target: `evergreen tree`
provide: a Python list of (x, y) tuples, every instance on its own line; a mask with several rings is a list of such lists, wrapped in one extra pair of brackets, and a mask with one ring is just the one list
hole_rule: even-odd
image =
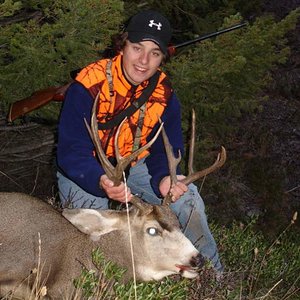
[[(100, 58), (99, 52), (105, 49), (110, 42), (111, 35), (119, 30), (119, 25), (123, 20), (123, 2), (118, 0), (85, 0), (70, 1), (66, 0), (44, 1), (40, 5), (40, 1), (24, 1), (23, 6), (18, 2), (6, 1), (0, 6), (1, 22), (6, 21), (5, 16), (13, 15), (19, 12), (20, 7), (24, 10), (37, 10), (41, 12), (38, 18), (19, 23), (12, 23), (0, 27), (0, 95), (6, 110), (9, 103), (30, 95), (34, 91), (51, 86), (65, 84), (70, 78), (70, 72)], [(53, 115), (52, 104), (45, 108)]]
[[(261, 101), (259, 94), (270, 81), (270, 70), (275, 69), (277, 64), (284, 63), (289, 54), (289, 49), (286, 45), (286, 41), (284, 37), (288, 31), (295, 27), (300, 10), (295, 10), (281, 21), (276, 23), (272, 17), (260, 17), (253, 24), (238, 30), (218, 36), (215, 40), (207, 40), (193, 47), (187, 52), (171, 60), (166, 67), (171, 76), (176, 91), (183, 105), (183, 120), (187, 121), (191, 106), (195, 109), (197, 115), (201, 121), (198, 124), (198, 133), (209, 140), (212, 135), (219, 139), (231, 130), (231, 120), (241, 116), (242, 112), (252, 112), (260, 107)], [(228, 27), (241, 21), (239, 14), (225, 19), (223, 27)], [(185, 124), (186, 131), (189, 125)]]

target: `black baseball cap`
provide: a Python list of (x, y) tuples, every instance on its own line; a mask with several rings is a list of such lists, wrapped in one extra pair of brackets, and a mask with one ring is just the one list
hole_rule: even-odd
[(164, 16), (157, 12), (152, 10), (148, 10), (146, 11), (142, 11), (138, 13), (131, 17), (125, 31), (129, 32), (128, 33), (128, 40), (134, 43), (137, 43), (143, 41), (152, 41), (158, 45), (164, 54), (166, 54), (168, 49), (168, 45), (170, 41), (172, 33), (172, 29), (170, 24), (168, 20)]

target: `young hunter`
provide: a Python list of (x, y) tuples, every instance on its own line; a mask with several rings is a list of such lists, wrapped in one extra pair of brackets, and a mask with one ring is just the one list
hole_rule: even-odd
[[(170, 181), (168, 163), (161, 133), (150, 148), (139, 155), (135, 162), (127, 171), (126, 190), (124, 182), (117, 186), (108, 178), (94, 154), (94, 146), (83, 119), (90, 121), (93, 103), (99, 92), (97, 108), (98, 131), (102, 146), (111, 162), (115, 160), (114, 138), (118, 124), (114, 124), (114, 118), (145, 95), (151, 89), (151, 93), (142, 106), (128, 117), (120, 132), (118, 146), (123, 157), (148, 142), (157, 132), (161, 119), (175, 154), (180, 150), (183, 154), (183, 144), (180, 105), (167, 76), (159, 68), (166, 58), (172, 31), (169, 21), (157, 11), (142, 11), (132, 17), (124, 31), (115, 42), (117, 53), (112, 59), (102, 59), (82, 69), (68, 89), (60, 117), (57, 156), (58, 170), (57, 174), (60, 197), (63, 206), (71, 203), (72, 207), (79, 207), (108, 209), (112, 200), (122, 203), (131, 200), (132, 195), (137, 195), (145, 201), (154, 204), (159, 204), (170, 188)], [(208, 227), (204, 204), (194, 184), (186, 185), (178, 181), (170, 190), (173, 196), (170, 207), (178, 217), (185, 234), (204, 257), (210, 260), (216, 271), (222, 271), (221, 265), (215, 241)], [(178, 179), (183, 178), (178, 169)]]

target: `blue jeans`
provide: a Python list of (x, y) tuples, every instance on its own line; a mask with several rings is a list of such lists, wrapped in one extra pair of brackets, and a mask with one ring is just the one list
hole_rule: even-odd
[[(217, 246), (208, 226), (205, 211), (204, 203), (195, 185), (190, 183), (189, 189), (179, 200), (169, 206), (177, 216), (182, 227), (185, 235), (194, 245), (202, 255), (210, 260), (214, 268), (218, 271), (222, 271), (222, 266), (220, 262)], [(59, 192), (62, 205), (64, 206), (71, 204), (73, 208), (77, 207), (108, 209), (108, 199), (94, 196), (86, 192), (72, 181), (57, 171)], [(150, 176), (146, 165), (143, 158), (134, 165), (130, 170), (127, 182), (128, 187), (130, 187), (131, 192), (151, 204), (161, 204), (161, 199), (154, 193), (150, 184)]]

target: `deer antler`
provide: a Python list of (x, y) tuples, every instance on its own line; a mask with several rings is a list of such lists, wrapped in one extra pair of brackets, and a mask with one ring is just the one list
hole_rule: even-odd
[[(115, 137), (115, 152), (117, 163), (116, 167), (113, 166), (106, 156), (102, 148), (98, 133), (98, 125), (96, 115), (96, 110), (98, 102), (99, 96), (99, 92), (93, 105), (91, 120), (91, 127), (88, 123), (85, 118), (84, 121), (94, 145), (98, 157), (105, 172), (109, 179), (113, 181), (115, 185), (119, 185), (122, 181), (123, 177), (123, 173), (127, 166), (141, 153), (148, 148), (154, 143), (163, 127), (163, 122), (160, 126), (157, 132), (153, 138), (145, 145), (129, 155), (125, 157), (121, 157), (118, 147), (118, 139), (120, 131), (122, 126), (126, 120), (126, 118), (122, 121), (117, 130)], [(132, 197), (131, 202), (133, 204), (137, 207), (142, 210), (146, 208), (146, 203), (137, 197)]]
[[(170, 176), (170, 190), (173, 185), (175, 185), (177, 181), (177, 177), (176, 173), (177, 167), (181, 160), (181, 154), (179, 150), (178, 153), (178, 157), (177, 159), (174, 155), (173, 148), (169, 141), (169, 140), (164, 128), (162, 128), (162, 136), (165, 148), (168, 161), (168, 164)], [(167, 195), (165, 197), (162, 203), (164, 205), (168, 205), (171, 203), (172, 195), (170, 191), (169, 191)]]
[[(226, 151), (224, 147), (221, 147), (221, 151), (218, 156), (215, 162), (209, 167), (203, 170), (196, 172), (193, 171), (193, 159), (194, 155), (195, 135), (195, 112), (193, 109), (192, 114), (192, 123), (191, 138), (189, 156), (189, 160), (188, 164), (189, 172), (188, 176), (179, 181), (187, 185), (211, 173), (217, 169), (223, 166), (226, 160)], [(163, 139), (167, 155), (169, 166), (171, 182), (171, 186), (177, 183), (176, 169), (181, 159), (181, 155), (179, 151), (179, 157), (176, 159), (171, 145), (168, 138), (164, 128), (162, 130)], [(172, 200), (172, 194), (169, 192), (162, 201), (163, 205), (169, 205)]]

